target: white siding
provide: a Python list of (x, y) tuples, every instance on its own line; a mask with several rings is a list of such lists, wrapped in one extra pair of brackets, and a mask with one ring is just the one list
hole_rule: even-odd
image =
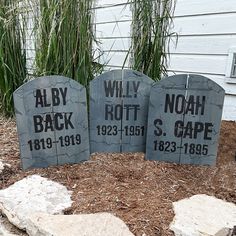
[(174, 30), (179, 34), (177, 47), (172, 44), (170, 48), (171, 53), (169, 67), (170, 73), (195, 73), (204, 75), (210, 78), (222, 86), (226, 90), (226, 94), (224, 108), (223, 119), (230, 120), (236, 120), (236, 84), (231, 84), (227, 83), (225, 78), (229, 49), (236, 46), (236, 30), (235, 26), (236, 18), (236, 0), (178, 0), (176, 7), (174, 22)]
[(28, 2), (22, 1), (19, 5), (20, 11), (21, 13), (20, 18), (22, 26), (22, 28), (24, 27), (26, 28), (25, 33), (25, 48), (24, 48), (26, 51), (26, 67), (29, 75), (32, 75), (34, 71), (35, 53), (35, 38), (33, 30), (34, 26), (34, 14), (35, 14), (32, 9), (36, 9), (36, 6), (30, 6)]
[[(130, 4), (127, 4), (127, 0), (117, 0), (113, 2), (108, 0), (98, 0), (95, 9), (95, 21), (96, 37), (100, 44), (100, 48), (104, 55), (100, 58), (100, 62), (107, 65), (106, 69), (108, 70), (122, 67), (124, 62), (127, 55), (130, 44), (130, 33), (131, 17)], [(128, 59), (125, 65), (128, 66)]]
[(206, 15), (212, 14), (216, 14), (236, 12), (236, 7), (235, 0), (176, 0), (178, 1), (176, 6), (175, 15), (176, 16), (184, 16), (197, 15), (208, 14)]
[[(221, 85), (226, 90), (226, 94), (223, 119), (230, 120), (236, 120), (236, 84), (226, 82), (225, 76), (229, 49), (236, 46), (236, 29), (235, 25), (236, 19), (236, 0), (177, 0), (174, 21), (173, 32), (178, 32), (178, 42), (176, 47), (174, 37), (170, 47), (170, 60), (168, 68), (170, 74), (177, 73), (195, 73), (204, 75), (212, 79)], [(101, 43), (101, 49), (105, 52), (101, 61), (107, 65), (107, 69), (121, 68), (127, 55), (130, 42), (130, 34), (131, 14), (129, 5), (126, 5), (126, 0), (115, 1), (115, 4), (108, 0), (99, 0), (95, 9), (96, 31), (97, 38)], [(128, 66), (127, 61), (125, 66)]]

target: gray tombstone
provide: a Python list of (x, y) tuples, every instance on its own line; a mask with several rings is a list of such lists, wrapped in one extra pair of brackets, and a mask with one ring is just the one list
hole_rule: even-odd
[(87, 112), (86, 89), (74, 80), (60, 76), (50, 76), (46, 77), (41, 77), (31, 81), (18, 88), (14, 93), (14, 99), (17, 127), (19, 139), (22, 164), (23, 169), (47, 167), (53, 165), (59, 165), (67, 163), (78, 163), (82, 161), (88, 160), (90, 154), (89, 147), (88, 120)]
[(198, 75), (176, 75), (162, 80), (154, 85), (151, 90), (149, 109), (147, 139), (146, 154), (146, 158), (150, 160), (155, 160), (179, 163), (181, 164), (214, 165), (216, 161), (218, 142), (224, 97), (225, 92), (220, 86), (208, 78)]
[(131, 70), (113, 70), (99, 76), (90, 82), (90, 147), (91, 153), (96, 152), (145, 152), (146, 138), (146, 130), (148, 106), (150, 91), (153, 81), (147, 76), (139, 72)]

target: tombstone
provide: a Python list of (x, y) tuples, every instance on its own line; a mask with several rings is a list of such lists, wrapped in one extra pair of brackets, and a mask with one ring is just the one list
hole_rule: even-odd
[(131, 70), (113, 70), (99, 76), (90, 82), (90, 147), (91, 153), (96, 152), (145, 152), (146, 138), (146, 130), (148, 107), (150, 89), (153, 82), (149, 77), (139, 72)]
[(218, 142), (224, 97), (225, 92), (220, 86), (208, 78), (198, 75), (176, 75), (162, 80), (154, 85), (151, 90), (149, 110), (147, 138), (146, 157), (149, 160), (155, 160), (179, 163), (182, 164), (213, 165), (216, 161)]
[(23, 169), (47, 167), (53, 165), (61, 165), (67, 163), (78, 163), (82, 161), (88, 160), (90, 154), (89, 149), (89, 144), (88, 123), (87, 112), (86, 89), (76, 81), (62, 76), (49, 76), (47, 77), (41, 77), (31, 81), (18, 88), (14, 93), (14, 99), (17, 127), (19, 139), (21, 157)]

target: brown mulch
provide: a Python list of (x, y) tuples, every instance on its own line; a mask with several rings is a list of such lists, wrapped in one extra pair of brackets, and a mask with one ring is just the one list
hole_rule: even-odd
[(61, 183), (69, 189), (73, 191), (72, 198), (74, 202), (71, 208), (66, 210), (66, 214), (92, 213), (99, 212), (109, 212), (121, 218), (128, 226), (133, 233), (138, 236), (173, 236), (172, 232), (167, 229), (174, 216), (172, 206), (172, 202), (197, 194), (207, 194), (236, 203), (236, 163), (235, 159), (236, 149), (236, 122), (222, 121), (218, 158), (216, 167), (181, 165), (149, 161), (144, 160), (144, 154), (140, 153), (114, 154), (100, 154), (92, 155), (91, 160), (82, 164), (67, 165), (42, 169), (36, 169), (28, 171), (22, 171), (20, 167), (20, 161), (16, 128), (14, 120), (7, 120), (0, 117), (0, 157), (12, 166), (4, 169), (0, 176), (0, 189), (5, 188), (17, 181), (29, 175), (38, 174), (42, 176)]

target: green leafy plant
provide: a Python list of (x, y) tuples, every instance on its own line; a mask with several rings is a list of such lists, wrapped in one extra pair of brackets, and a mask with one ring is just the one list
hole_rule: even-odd
[(167, 62), (169, 51), (169, 44), (170, 38), (174, 34), (170, 32), (172, 20), (172, 16), (175, 8), (175, 0), (130, 0), (132, 12), (132, 21), (131, 46), (130, 50), (131, 54), (131, 68), (140, 71), (147, 75), (155, 81), (160, 80), (162, 76), (167, 74)]
[(0, 96), (1, 100), (0, 107), (2, 113), (7, 116), (11, 116), (14, 114), (13, 97), (13, 93), (15, 89), (22, 85), (26, 77), (26, 56), (24, 48), (23, 50), (24, 42), (24, 38), (23, 21), (20, 22), (19, 17), (19, 8), (17, 0), (1, 0), (0, 3)]
[(99, 64), (94, 63), (92, 45), (94, 41), (94, 37), (92, 27), (92, 10), (93, 0), (60, 0), (62, 1), (54, 0), (39, 0), (39, 11), (35, 18), (36, 52), (36, 75), (52, 75), (54, 74), (67, 76), (79, 82), (87, 87), (94, 74), (100, 69)]

